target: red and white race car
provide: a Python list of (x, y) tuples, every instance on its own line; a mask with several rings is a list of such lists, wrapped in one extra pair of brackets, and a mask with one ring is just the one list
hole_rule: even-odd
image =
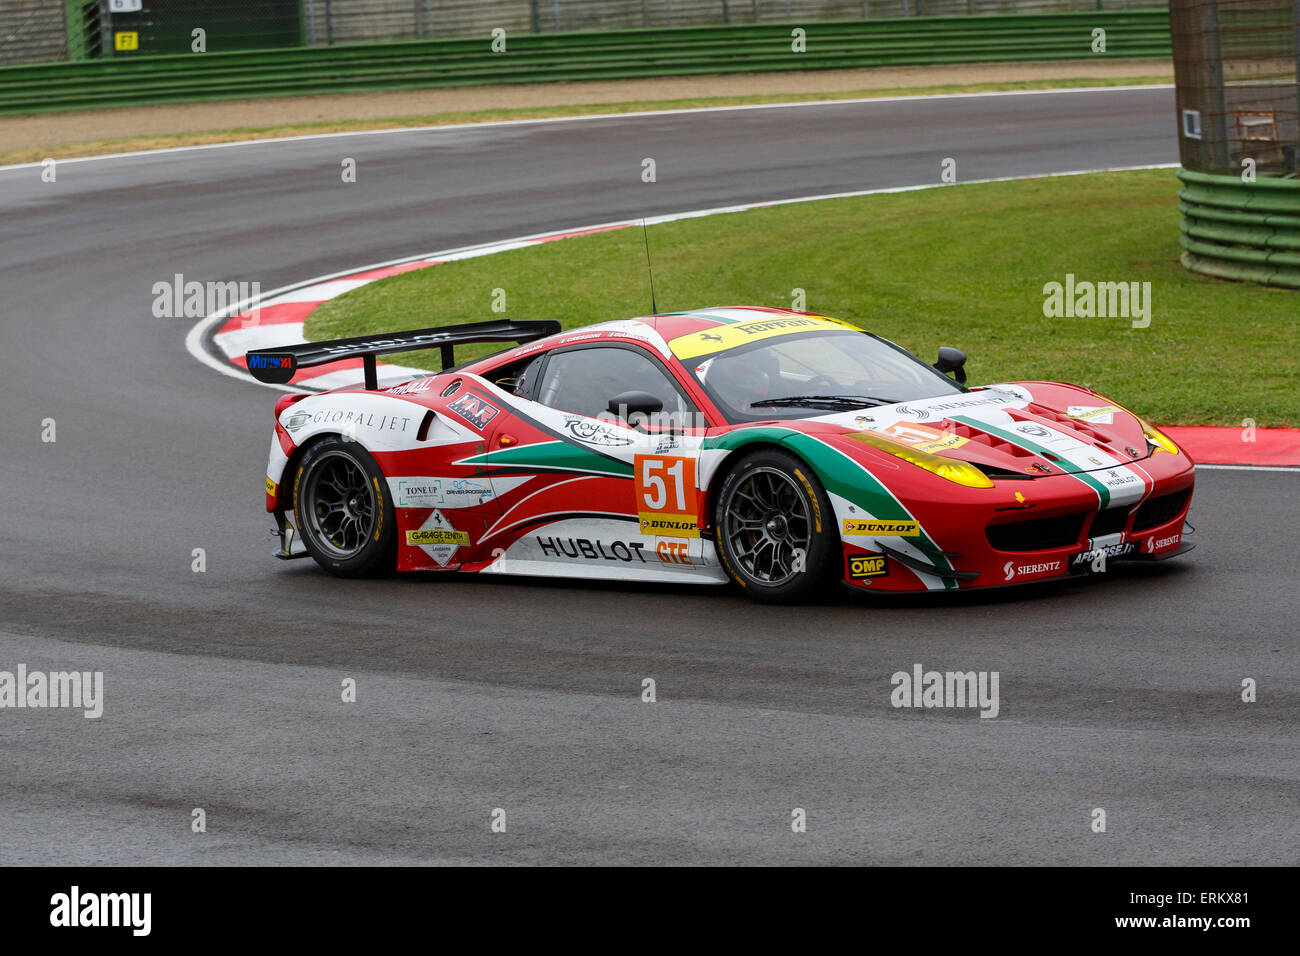
[[(278, 520), (282, 558), (296, 557), (295, 534), (318, 564), (337, 575), (357, 576), (386, 571), (449, 571), (712, 584), (734, 581), (757, 599), (804, 600), (832, 581), (871, 591), (953, 590), (1035, 582), (1103, 569), (1110, 560), (1168, 558), (1191, 549), (1183, 532), (1194, 484), (1194, 463), (1167, 436), (1114, 402), (1086, 388), (1040, 381), (966, 388), (962, 352), (942, 348), (934, 366), (880, 337), (824, 316), (761, 308), (719, 308), (608, 322), (562, 333), (556, 322), (486, 322), (249, 352), (247, 366), (260, 381), (287, 384), (298, 368), (361, 358), (367, 383), (317, 394), (288, 394), (279, 400), (266, 482), (266, 507)], [(393, 386), (377, 388), (375, 355), (441, 347), (444, 371)], [(519, 346), (453, 368), (455, 345), (474, 342), (520, 342)]]

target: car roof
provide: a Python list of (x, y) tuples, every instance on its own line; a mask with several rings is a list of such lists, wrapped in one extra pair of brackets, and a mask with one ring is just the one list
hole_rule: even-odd
[(605, 342), (633, 341), (650, 348), (667, 360), (678, 358), (682, 348), (668, 344), (728, 326), (768, 321), (776, 323), (793, 320), (818, 325), (824, 322), (849, 327), (846, 323), (812, 313), (753, 306), (725, 306), (612, 320), (573, 329), (466, 364), (462, 370), (472, 373), (497, 367), (527, 356), (541, 353), (555, 348)]

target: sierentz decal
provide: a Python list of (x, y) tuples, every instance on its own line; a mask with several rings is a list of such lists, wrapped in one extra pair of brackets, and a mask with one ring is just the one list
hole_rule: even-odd
[(670, 350), (680, 359), (688, 359), (729, 349), (757, 340), (794, 333), (821, 330), (848, 329), (860, 331), (857, 326), (824, 317), (790, 316), (752, 321), (717, 327), (677, 337), (669, 342)]
[(919, 532), (919, 523), (915, 521), (894, 521), (870, 519), (843, 519), (843, 533), (855, 535), (868, 535), (880, 537), (897, 536), (916, 536)]

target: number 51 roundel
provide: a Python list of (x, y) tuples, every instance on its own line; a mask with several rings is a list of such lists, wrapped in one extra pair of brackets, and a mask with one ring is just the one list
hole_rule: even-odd
[(653, 455), (637, 455), (634, 462), (638, 516), (641, 534), (662, 536), (699, 538), (700, 534), (698, 523), (698, 498), (696, 484), (696, 458)]

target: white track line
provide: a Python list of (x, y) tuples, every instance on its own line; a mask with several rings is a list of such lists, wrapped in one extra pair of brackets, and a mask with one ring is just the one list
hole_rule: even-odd
[[(565, 123), (720, 112), (819, 107), (902, 102), (920, 99), (931, 100), (1061, 94), (1173, 90), (1172, 84), (1068, 88), (893, 96), (671, 109), (618, 113), (595, 113), (582, 115), (362, 130), (277, 137), (106, 154), (56, 160), (61, 165), (217, 149), (239, 148), (345, 137), (452, 131), (536, 124)], [(37, 162), (0, 166), (0, 171), (42, 168), (43, 162)]]

